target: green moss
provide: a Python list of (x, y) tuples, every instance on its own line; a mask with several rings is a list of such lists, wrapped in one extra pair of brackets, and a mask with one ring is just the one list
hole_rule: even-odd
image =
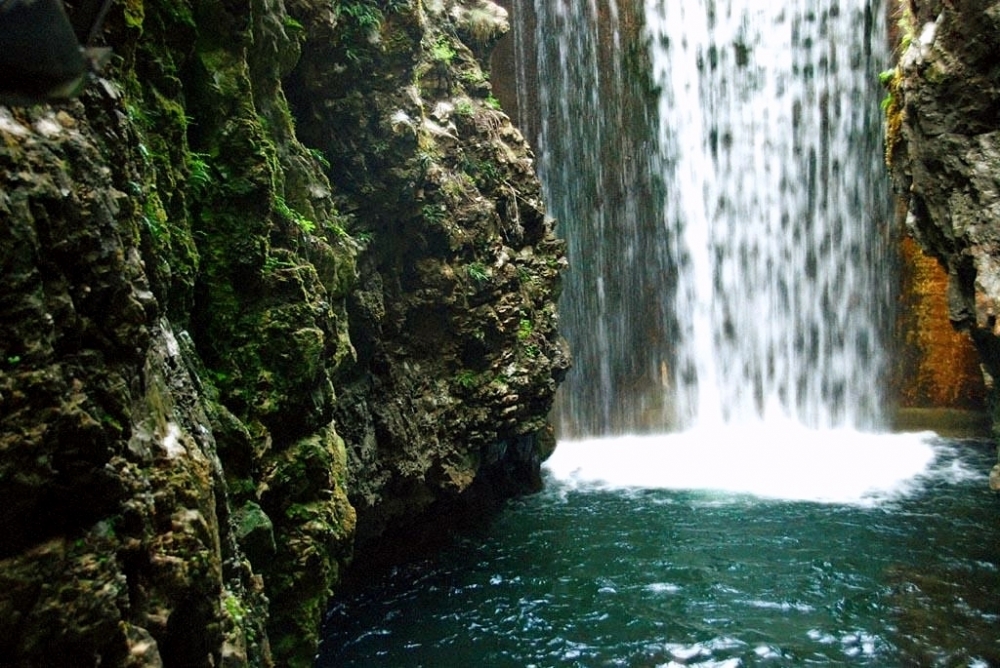
[(144, 22), (145, 14), (143, 0), (126, 0), (124, 11), (125, 24), (131, 28), (141, 30)]
[(288, 665), (310, 665), (323, 612), (340, 574), (340, 562), (348, 556), (354, 528), (354, 514), (346, 499), (343, 485), (346, 456), (342, 442), (332, 429), (324, 434), (308, 437), (297, 442), (278, 455), (273, 462), (262, 503), (276, 522), (275, 528), (278, 556), (264, 574), (272, 584), (272, 609), (271, 636), (275, 641), (274, 652)]
[(430, 54), (432, 59), (438, 63), (445, 66), (450, 65), (457, 53), (453, 47), (449, 38), (442, 35), (434, 41), (430, 48)]

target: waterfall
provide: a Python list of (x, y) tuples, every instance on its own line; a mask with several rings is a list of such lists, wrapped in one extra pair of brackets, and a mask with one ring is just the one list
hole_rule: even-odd
[(536, 148), (538, 168), (551, 214), (559, 221), (571, 261), (560, 306), (562, 329), (573, 349), (574, 367), (557, 399), (556, 420), (562, 436), (641, 431), (647, 421), (660, 428), (668, 376), (671, 308), (664, 285), (671, 284), (673, 271), (668, 249), (655, 238), (662, 236), (663, 216), (656, 153), (656, 98), (652, 95), (648, 52), (641, 38), (642, 8), (633, 0), (619, 7), (617, 0), (514, 0), (511, 9), (517, 70), (519, 123)]
[(859, 1), (758, 3), (751, 0), (734, 0), (702, 3), (646, 2), (656, 82), (661, 85), (659, 141), (669, 196), (667, 225), (681, 271), (674, 299), (676, 311), (685, 314), (675, 381), (681, 418), (687, 422), (743, 422), (760, 416), (788, 418), (815, 427), (878, 426), (883, 372), (882, 327), (886, 305), (886, 210), (880, 151), (877, 73), (881, 68), (885, 30), (880, 9)]
[(887, 61), (884, 11), (881, 0), (783, 0), (767, 4), (752, 0), (635, 0), (591, 0), (582, 4), (553, 0), (515, 0), (513, 11), (520, 72), (518, 105), (538, 155), (539, 171), (551, 211), (567, 241), (571, 266), (561, 306), (563, 327), (577, 361), (558, 402), (556, 419), (564, 436), (587, 436), (781, 419), (816, 428), (879, 428), (885, 371), (885, 335), (893, 300), (887, 187), (881, 162), (878, 73)]

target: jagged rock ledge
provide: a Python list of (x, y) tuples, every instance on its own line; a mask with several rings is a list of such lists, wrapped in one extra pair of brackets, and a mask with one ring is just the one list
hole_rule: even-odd
[(530, 151), (493, 96), (485, 66), (493, 43), (506, 28), (504, 11), (484, 0), (289, 0), (115, 2), (103, 35), (116, 54), (104, 76), (68, 105), (0, 109), (0, 525), (0, 665), (205, 666), (311, 665), (323, 610), (356, 549), (375, 550), (428, 516), (530, 489), (551, 441), (546, 415), (569, 358), (557, 331), (556, 299), (566, 259), (541, 201)]

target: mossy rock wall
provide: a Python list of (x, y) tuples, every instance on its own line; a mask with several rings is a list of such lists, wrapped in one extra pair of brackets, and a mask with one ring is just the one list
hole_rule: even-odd
[(551, 445), (546, 415), (569, 360), (557, 330), (555, 303), (565, 259), (542, 204), (529, 149), (494, 99), (484, 64), (505, 27), (505, 12), (488, 2), (260, 0), (112, 4), (101, 41), (115, 49), (112, 63), (78, 100), (59, 105), (0, 109), (0, 523), (0, 665), (204, 666), (311, 665), (323, 610), (357, 550), (373, 550), (472, 497), (511, 495), (537, 485), (538, 463)]

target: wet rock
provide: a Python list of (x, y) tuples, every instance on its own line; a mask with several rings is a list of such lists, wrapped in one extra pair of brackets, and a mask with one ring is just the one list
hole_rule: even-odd
[(927, 253), (940, 260), (948, 275), (949, 316), (956, 328), (969, 332), (978, 350), (993, 407), (997, 406), (994, 380), (1000, 372), (1000, 327), (997, 322), (1000, 306), (1000, 254), (1000, 176), (1000, 133), (997, 126), (997, 111), (1000, 107), (1000, 83), (994, 66), (1000, 53), (1000, 4), (992, 2), (968, 3), (930, 2), (912, 6), (904, 16), (902, 25), (908, 44), (892, 82), (892, 103), (889, 108), (889, 155), (896, 191), (903, 200), (906, 227)]
[(111, 8), (103, 37), (117, 56), (105, 79), (62, 108), (0, 109), (0, 530), (0, 665), (109, 665), (312, 665), (325, 606), (349, 567), (358, 539), (393, 541), (432, 512), (451, 513), (482, 487), (496, 500), (536, 485), (552, 397), (569, 364), (555, 310), (565, 253), (541, 202), (529, 148), (493, 97), (481, 64), (504, 21), (489, 3), (359, 5), (368, 13), (335, 12), (327, 2), (129, 3)]

